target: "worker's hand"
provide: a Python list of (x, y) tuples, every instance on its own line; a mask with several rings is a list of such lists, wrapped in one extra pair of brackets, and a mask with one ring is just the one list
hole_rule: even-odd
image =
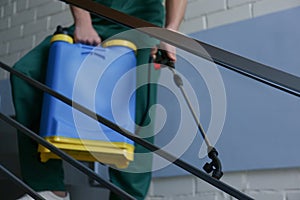
[(165, 50), (167, 53), (168, 58), (172, 61), (175, 62), (176, 60), (176, 48), (173, 46), (164, 42), (161, 42), (159, 46), (152, 48), (151, 52), (151, 56), (155, 59), (155, 56), (159, 48), (160, 49)]
[(94, 26), (88, 25), (82, 25), (78, 26), (79, 25), (75, 26), (74, 35), (74, 37), (75, 43), (79, 43), (91, 45), (96, 46), (100, 45), (101, 41), (101, 39), (100, 37), (93, 27)]

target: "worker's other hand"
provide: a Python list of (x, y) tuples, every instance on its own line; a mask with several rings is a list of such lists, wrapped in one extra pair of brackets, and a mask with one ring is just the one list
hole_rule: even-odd
[(101, 37), (98, 34), (93, 27), (94, 26), (88, 25), (81, 25), (79, 26), (75, 26), (74, 35), (74, 39), (75, 43), (79, 43), (91, 45), (96, 46), (100, 45), (101, 41)]
[(159, 48), (160, 49), (165, 50), (167, 53), (168, 58), (172, 61), (175, 62), (176, 60), (176, 48), (173, 46), (167, 43), (163, 42), (161, 42), (159, 46), (152, 48), (151, 52), (151, 56), (155, 59), (155, 56)]

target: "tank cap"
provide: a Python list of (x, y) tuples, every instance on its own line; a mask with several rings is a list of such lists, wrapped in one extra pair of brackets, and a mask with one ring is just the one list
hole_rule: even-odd
[(60, 25), (59, 24), (56, 28), (56, 30), (53, 35), (60, 34), (68, 34), (68, 33), (67, 29), (63, 27)]
[(122, 46), (127, 47), (131, 49), (135, 52), (137, 51), (137, 48), (135, 44), (127, 40), (119, 39), (112, 39), (114, 40), (109, 40), (104, 42), (103, 44), (102, 42), (102, 47), (106, 48), (104, 47), (115, 46)]

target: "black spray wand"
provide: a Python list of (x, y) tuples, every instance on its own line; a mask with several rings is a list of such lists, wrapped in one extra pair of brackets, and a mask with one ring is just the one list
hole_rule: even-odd
[(175, 66), (174, 62), (170, 60), (168, 56), (166, 51), (160, 49), (156, 54), (155, 61), (154, 59), (155, 67), (157, 70), (161, 67), (168, 67), (168, 69), (170, 69), (173, 74), (173, 79), (176, 85), (180, 90), (187, 104), (196, 124), (197, 124), (198, 129), (207, 146), (208, 157), (211, 159), (211, 162), (204, 165), (203, 168), (207, 173), (211, 173), (212, 171), (212, 177), (219, 179), (223, 176), (222, 167), (221, 163), (218, 157), (218, 153), (215, 147), (212, 146), (209, 140), (205, 131), (202, 126), (200, 121), (194, 110), (190, 101), (185, 91), (183, 86), (183, 82), (181, 78), (175, 71)]

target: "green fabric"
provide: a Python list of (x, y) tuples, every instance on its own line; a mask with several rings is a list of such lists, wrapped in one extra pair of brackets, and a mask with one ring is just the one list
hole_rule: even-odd
[[(97, 2), (109, 7), (127, 14), (141, 19), (152, 23), (158, 26), (163, 26), (165, 13), (163, 5), (162, 0), (94, 0)], [(92, 15), (92, 21), (94, 26), (96, 30), (100, 35), (101, 37), (105, 39), (111, 36), (127, 30), (129, 30), (129, 28), (117, 24), (109, 21), (103, 18), (101, 18), (95, 15)], [(72, 30), (75, 28), (72, 26)]]
[[(164, 23), (164, 17), (165, 13), (163, 5), (162, 0), (109, 0), (95, 0), (95, 1), (119, 11), (152, 23), (158, 26), (162, 27)], [(99, 16), (92, 15), (92, 19), (93, 25), (95, 29), (101, 37), (102, 41), (109, 39), (113, 36), (117, 35), (118, 39), (125, 39), (134, 42), (138, 48), (145, 48), (145, 46), (149, 47), (151, 44), (158, 43), (158, 41), (151, 37), (136, 30), (125, 27), (109, 21), (103, 18), (97, 17)], [(69, 32), (72, 34), (74, 30), (74, 25), (69, 27)], [(127, 35), (125, 32), (130, 30)], [(118, 33), (122, 33), (121, 35)]]
[[(159, 26), (163, 26), (164, 12), (162, 0), (129, 0), (131, 1), (125, 0), (96, 0), (96, 1), (114, 9), (121, 11), (129, 15), (137, 17), (144, 20), (155, 24)], [(96, 27), (97, 32), (99, 32), (101, 36), (106, 37), (104, 36), (109, 36), (114, 35), (122, 31), (130, 30), (128, 28), (123, 26), (121, 27), (118, 25), (96, 16), (92, 16), (93, 23)]]
[[(145, 85), (145, 80), (152, 79), (148, 81), (154, 82), (158, 79), (159, 75), (159, 71), (154, 70), (154, 67), (148, 68), (148, 58), (149, 60), (150, 49), (139, 49), (137, 56), (137, 85), (143, 85), (136, 90), (136, 124), (141, 126), (145, 126), (151, 124), (147, 129), (141, 129), (137, 134), (145, 139), (152, 144), (154, 141), (153, 133), (154, 129), (154, 123), (150, 121), (149, 115), (147, 114), (147, 110), (154, 104), (156, 103), (157, 85), (155, 84)], [(152, 157), (152, 153), (141, 145), (135, 144), (135, 158), (133, 162), (131, 162), (128, 168), (125, 172), (110, 168), (109, 172), (110, 176), (110, 181), (139, 200), (144, 199), (147, 194), (150, 184), (151, 179)], [(115, 194), (111, 193), (110, 200), (116, 200), (121, 199)], [(147, 75), (150, 71), (150, 76)], [(146, 117), (144, 121), (144, 116)]]
[[(50, 160), (44, 164), (39, 161), (39, 155), (37, 151), (37, 143), (33, 141), (23, 134), (19, 132), (18, 136), (21, 173), (24, 181), (30, 186), (37, 191), (48, 190), (57, 190), (62, 191), (66, 189), (63, 182), (64, 176), (61, 160)], [(43, 93), (39, 90), (32, 87), (25, 82), (15, 76), (11, 76), (12, 91), (17, 120), (32, 130), (38, 133), (40, 120), (42, 99)], [(158, 25), (162, 25), (164, 13), (161, 0), (136, 0), (132, 1), (122, 0), (99, 0), (97, 1), (126, 13), (142, 18)], [(50, 44), (50, 35), (40, 44), (18, 61), (13, 68), (41, 82), (44, 82)], [(151, 178), (151, 173), (128, 173), (110, 169), (110, 178), (113, 183), (124, 189), (138, 199), (143, 199), (147, 193)], [(154, 104), (156, 99), (156, 86), (152, 84), (150, 88), (151, 94), (148, 98), (148, 86), (143, 86), (137, 90), (136, 111), (136, 123), (140, 124), (143, 117), (147, 109), (147, 99), (149, 98), (149, 105)], [(102, 19), (93, 17), (94, 27), (102, 38), (106, 39), (111, 36), (127, 29), (122, 26), (118, 26)], [(152, 159), (151, 155), (142, 160), (136, 157), (134, 162), (130, 164), (130, 168), (139, 170), (145, 167), (151, 169)], [(138, 50), (137, 61), (138, 65), (148, 62), (149, 54), (149, 49)], [(148, 76), (148, 70), (141, 69), (137, 69), (137, 82), (144, 81)], [(136, 145), (135, 152), (148, 152), (143, 147)], [(151, 135), (153, 131), (153, 126), (146, 131), (139, 133)], [(152, 72), (151, 78), (158, 78), (158, 72)], [(144, 125), (149, 123), (149, 118), (146, 118)], [(115, 196), (111, 195), (110, 199), (119, 199)], [(153, 142), (153, 137), (149, 137), (148, 141)], [(73, 25), (68, 30), (73, 31), (74, 27)], [(130, 34), (134, 38), (138, 38), (134, 35)], [(151, 44), (155, 40), (150, 40)]]
[[(144, 20), (155, 24), (159, 26), (161, 26), (164, 19), (164, 14), (163, 1), (161, 0), (129, 0), (93, 0), (95, 1), (113, 9), (121, 11), (127, 14)], [(98, 24), (108, 26), (106, 25), (111, 25), (115, 27), (119, 30), (120, 26), (119, 28), (115, 23), (109, 22), (105, 20), (94, 15), (92, 15), (93, 24), (98, 25)]]

